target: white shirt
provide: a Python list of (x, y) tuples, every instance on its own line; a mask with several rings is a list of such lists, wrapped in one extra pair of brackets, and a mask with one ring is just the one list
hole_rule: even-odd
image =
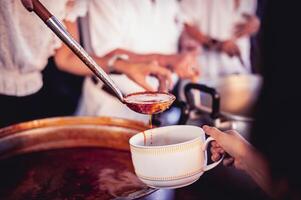
[[(181, 5), (182, 14), (186, 20), (190, 23), (197, 25), (202, 32), (211, 37), (222, 41), (230, 39), (233, 35), (235, 25), (240, 22), (243, 22), (242, 14), (245, 13), (253, 15), (255, 14), (257, 4), (256, 0), (240, 0), (239, 7), (235, 9), (235, 1), (233, 0), (182, 0)], [(249, 37), (243, 37), (237, 40), (237, 44), (241, 52), (242, 59), (245, 66), (242, 65), (237, 57), (230, 58), (227, 54), (211, 51), (204, 50), (200, 58), (200, 62), (202, 69), (202, 78), (214, 79), (220, 76), (235, 73), (249, 73), (251, 68), (250, 63), (250, 44)]]
[[(43, 85), (41, 72), (47, 64), (48, 58), (55, 54), (55, 50), (61, 46), (61, 42), (34, 13), (29, 13), (23, 6), (19, 0), (1, 0), (0, 3), (0, 94), (15, 96), (24, 96), (32, 94), (38, 91)], [(86, 6), (87, 0), (75, 0), (67, 4), (68, 0), (40, 0), (59, 20), (66, 20), (73, 21), (79, 16), (83, 16), (88, 8)]]
[[(178, 41), (182, 28), (181, 23), (177, 22), (179, 15), (179, 9), (177, 0), (157, 0), (153, 4), (151, 0), (91, 0), (89, 5), (87, 17), (83, 21), (84, 40), (85, 46), (90, 52), (99, 56), (103, 56), (113, 50), (120, 48), (142, 54), (152, 53), (169, 54), (173, 54), (177, 52), (177, 47)], [(102, 91), (99, 85), (97, 86), (87, 79), (84, 85), (84, 90), (78, 114), (81, 115), (103, 115), (147, 121), (148, 117), (134, 113), (116, 99)], [(116, 83), (126, 93), (141, 91), (143, 89), (123, 75), (119, 76), (111, 76)]]
[(149, 0), (91, 0), (89, 4), (89, 11), (84, 23), (85, 28), (82, 30), (86, 32), (85, 45), (89, 46), (93, 53), (99, 56), (102, 56), (117, 48), (121, 48), (141, 53), (159, 53), (172, 54), (177, 52), (177, 46), (180, 33), (182, 27), (180, 23), (177, 23), (179, 12), (179, 8), (176, 0), (156, 0), (154, 4)]

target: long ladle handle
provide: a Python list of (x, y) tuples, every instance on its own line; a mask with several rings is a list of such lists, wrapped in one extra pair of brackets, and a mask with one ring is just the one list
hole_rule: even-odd
[(124, 103), (124, 100), (122, 92), (120, 90), (109, 76), (88, 54), (68, 32), (55, 16), (51, 14), (39, 0), (33, 0), (33, 10), (44, 22), (69, 48), (82, 60), (99, 79), (101, 79), (104, 84), (111, 88), (121, 102)]

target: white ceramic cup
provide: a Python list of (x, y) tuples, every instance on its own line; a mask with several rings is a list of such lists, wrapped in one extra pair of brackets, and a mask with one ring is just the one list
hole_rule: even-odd
[[(140, 180), (150, 187), (157, 188), (166, 188), (166, 189), (183, 187), (189, 185), (198, 180), (203, 173), (215, 167), (221, 162), (223, 158), (218, 161), (211, 164), (207, 165), (207, 154), (206, 150), (209, 142), (215, 140), (210, 137), (206, 139), (205, 134), (202, 128), (196, 126), (184, 125), (177, 125), (175, 126), (170, 126), (152, 129), (139, 133), (131, 137), (129, 142), (131, 151), (132, 160), (136, 174)], [(143, 144), (146, 139), (146, 145)]]

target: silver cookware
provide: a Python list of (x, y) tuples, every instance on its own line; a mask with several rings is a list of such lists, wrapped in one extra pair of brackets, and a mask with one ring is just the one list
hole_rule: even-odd
[(258, 96), (262, 83), (262, 78), (258, 75), (230, 75), (223, 78), (218, 79), (210, 83), (210, 86), (203, 84), (198, 84), (190, 83), (185, 86), (185, 95), (188, 106), (188, 115), (187, 119), (197, 119), (200, 115), (209, 114), (211, 120), (211, 124), (223, 130), (234, 129), (238, 131), (247, 138), (253, 121), (252, 114), (254, 110), (254, 106)]

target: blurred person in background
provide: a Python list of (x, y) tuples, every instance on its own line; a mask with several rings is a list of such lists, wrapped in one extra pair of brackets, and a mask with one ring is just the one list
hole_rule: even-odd
[[(268, 1), (265, 8), (262, 26), (261, 50), (263, 59), (262, 66), (262, 71), (264, 79), (263, 87), (257, 105), (257, 111), (254, 117), (255, 121), (251, 133), (250, 143), (243, 139), (237, 132), (233, 131), (222, 132), (213, 127), (203, 127), (206, 133), (216, 139), (211, 150), (213, 154), (212, 159), (217, 160), (225, 151), (228, 155), (224, 160), (224, 164), (233, 166), (238, 169), (243, 170), (253, 178), (263, 190), (267, 192), (273, 199), (286, 200), (297, 200), (301, 199), (301, 164), (295, 160), (299, 157), (299, 148), (300, 142), (297, 138), (300, 131), (300, 127), (301, 97), (300, 92), (295, 91), (291, 92), (288, 90), (299, 87), (300, 81), (300, 61), (299, 50), (293, 48), (300, 46), (300, 37), (301, 31), (295, 27), (300, 18), (298, 2), (286, 4), (281, 1)], [(279, 30), (279, 24), (284, 25)], [(286, 92), (286, 95), (281, 95), (281, 92)], [(289, 49), (291, 51), (283, 51)]]
[[(47, 82), (43, 85), (43, 78), (42, 71), (47, 64), (49, 58), (53, 56), (56, 66), (61, 70), (78, 75), (92, 75), (91, 71), (70, 51), (66, 45), (62, 45), (61, 41), (55, 36), (39, 18), (32, 13), (27, 12), (21, 3), (22, 1), (28, 10), (32, 9), (32, 2), (28, 0), (12, 0), (10, 1), (1, 1), (0, 4), (0, 99), (0, 127), (20, 122), (47, 117), (56, 116), (61, 113), (57, 108), (62, 101), (55, 94), (48, 90)], [(64, 0), (60, 1), (42, 0), (41, 2), (56, 16), (62, 21), (70, 33), (78, 40), (78, 29), (76, 21), (77, 17), (86, 15), (88, 1), (84, 0)], [(170, 77), (168, 72), (149, 67), (131, 66), (127, 68), (116, 66), (115, 71), (126, 74), (134, 80), (144, 86), (145, 75), (152, 74)], [(107, 61), (111, 55), (109, 56), (99, 57), (93, 56), (97, 63), (103, 67), (105, 71), (110, 72)]]
[[(197, 64), (196, 54), (188, 53), (178, 54), (178, 43), (180, 34), (182, 30), (182, 25), (179, 16), (179, 7), (176, 0), (113, 0), (109, 1), (103, 0), (91, 0), (89, 4), (88, 13), (85, 18), (81, 20), (85, 48), (91, 53), (100, 56), (107, 55), (110, 51), (118, 55), (115, 65), (126, 59), (133, 65), (137, 63), (148, 65), (150, 68), (152, 63), (172, 72), (182, 79), (198, 80), (199, 73)], [(148, 121), (148, 116), (137, 114), (125, 107), (113, 96), (104, 90), (102, 85), (97, 82), (93, 82), (92, 78), (87, 78), (84, 84), (82, 100), (78, 112), (79, 115), (103, 115)], [(145, 90), (139, 87), (125, 76), (119, 75), (111, 75), (113, 79), (126, 94)], [(156, 81), (148, 76), (147, 81), (152, 87), (150, 90), (156, 90), (157, 86)]]
[(202, 74), (200, 81), (206, 83), (219, 77), (232, 74), (240, 74), (251, 73), (250, 52), (250, 36), (256, 33), (259, 28), (259, 21), (255, 14), (257, 4), (256, 0), (231, 0), (227, 1), (211, 0), (181, 0), (180, 3), (182, 13), (186, 22), (184, 31), (181, 38), (181, 47), (182, 51), (194, 51), (201, 52), (199, 57)]
[[(55, 99), (47, 99), (49, 96), (45, 88), (42, 72), (45, 68), (50, 57), (56, 55), (57, 51), (61, 46), (60, 40), (54, 35), (47, 28), (40, 19), (27, 11), (22, 5), (20, 0), (13, 0), (9, 1), (1, 1), (0, 4), (0, 92), (0, 127), (19, 122), (51, 116), (55, 105), (49, 101), (57, 102)], [(43, 3), (61, 20), (74, 22), (78, 16), (83, 16), (86, 12), (85, 1), (77, 1), (71, 4), (66, 0), (56, 2), (44, 0)], [(63, 70), (66, 68), (66, 65), (57, 65)]]

